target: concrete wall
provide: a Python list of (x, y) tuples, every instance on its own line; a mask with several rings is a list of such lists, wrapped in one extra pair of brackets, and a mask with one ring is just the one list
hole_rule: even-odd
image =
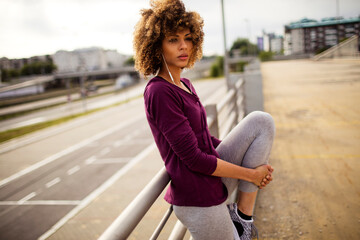
[(245, 67), (244, 77), (245, 83), (245, 113), (246, 115), (253, 111), (264, 111), (264, 102), (263, 91), (262, 76), (260, 66), (260, 61), (257, 59), (255, 60)]

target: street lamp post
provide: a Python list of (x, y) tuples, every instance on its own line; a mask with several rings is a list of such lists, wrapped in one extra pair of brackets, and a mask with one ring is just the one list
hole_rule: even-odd
[(223, 30), (224, 48), (224, 73), (227, 86), (228, 91), (230, 88), (229, 76), (228, 59), (228, 53), (226, 43), (226, 35), (225, 22), (224, 7), (223, 0), (221, 0), (222, 12), (222, 18)]

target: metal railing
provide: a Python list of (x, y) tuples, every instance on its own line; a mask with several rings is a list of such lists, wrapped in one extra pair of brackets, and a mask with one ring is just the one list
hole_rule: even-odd
[[(168, 184), (170, 182), (170, 178), (164, 166), (146, 186), (105, 231), (100, 237), (99, 240), (123, 240), (127, 238), (139, 223), (144, 216)], [(244, 83), (243, 79), (239, 79), (227, 93), (223, 99), (217, 104), (213, 104), (205, 106), (207, 113), (207, 120), (210, 132), (213, 136), (223, 138), (236, 125), (238, 121), (242, 119), (245, 113), (244, 106)], [(168, 239), (173, 240), (183, 239), (187, 229), (178, 220)], [(150, 238), (152, 240), (157, 239), (170, 216), (173, 210), (172, 205), (171, 205), (163, 217), (159, 224)]]

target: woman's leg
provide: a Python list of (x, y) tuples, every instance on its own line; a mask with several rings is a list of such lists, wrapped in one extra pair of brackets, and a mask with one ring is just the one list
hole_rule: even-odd
[[(256, 111), (246, 116), (223, 140), (220, 145), (216, 149), (220, 156), (220, 158), (229, 162), (248, 168), (255, 168), (263, 164), (267, 164), (271, 149), (275, 131), (274, 122), (270, 114), (264, 112)], [(241, 211), (247, 215), (252, 215), (252, 213), (256, 197), (256, 194), (258, 187), (252, 183), (246, 181), (227, 178), (223, 178), (222, 180), (226, 186), (230, 195), (237, 187), (240, 192), (239, 197), (238, 206)]]
[(186, 226), (194, 240), (234, 240), (234, 228), (227, 208), (225, 203), (216, 206), (206, 207), (200, 207), (174, 206), (174, 211), (178, 219)]

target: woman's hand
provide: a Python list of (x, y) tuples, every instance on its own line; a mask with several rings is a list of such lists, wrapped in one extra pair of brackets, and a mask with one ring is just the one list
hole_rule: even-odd
[(274, 170), (272, 166), (270, 165), (263, 165), (256, 168), (255, 169), (254, 179), (253, 183), (259, 187), (261, 189), (263, 188), (273, 180), (272, 173)]

